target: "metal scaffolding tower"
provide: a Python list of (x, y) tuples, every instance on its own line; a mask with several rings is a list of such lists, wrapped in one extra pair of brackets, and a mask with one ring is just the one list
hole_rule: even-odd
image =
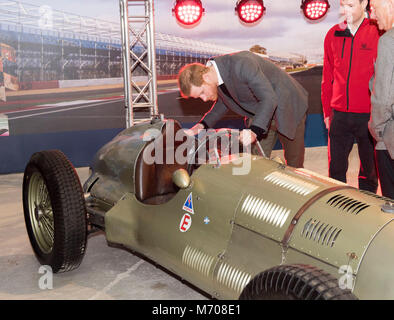
[[(158, 115), (157, 90), (156, 61), (156, 56), (154, 30), (154, 13), (153, 0), (120, 0), (121, 40), (122, 48), (123, 66), (126, 114), (126, 127), (130, 127), (139, 122), (148, 120)], [(138, 74), (138, 77), (133, 77), (134, 74)]]

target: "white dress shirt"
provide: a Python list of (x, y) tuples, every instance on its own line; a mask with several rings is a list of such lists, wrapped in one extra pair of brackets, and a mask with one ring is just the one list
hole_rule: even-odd
[(217, 75), (218, 79), (218, 86), (219, 86), (224, 83), (224, 82), (221, 76), (216, 63), (214, 60), (208, 60), (208, 62), (206, 64), (207, 68), (208, 67), (212, 65), (213, 65)]

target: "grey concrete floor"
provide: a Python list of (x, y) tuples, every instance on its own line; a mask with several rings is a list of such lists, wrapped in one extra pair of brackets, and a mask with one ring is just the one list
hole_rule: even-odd
[[(83, 261), (79, 268), (67, 273), (53, 275), (52, 289), (40, 289), (39, 283), (41, 277), (46, 273), (39, 273), (40, 266), (33, 253), (25, 227), (21, 197), (23, 173), (19, 174), (0, 175), (0, 299), (74, 299), (91, 300), (128, 299), (153, 300), (159, 299), (168, 300), (179, 299), (186, 300), (190, 299), (203, 300), (208, 299), (194, 288), (182, 282), (177, 278), (152, 264), (125, 250), (108, 247), (103, 233), (95, 234), (89, 237), (87, 250)], [(327, 147), (318, 147), (306, 149), (305, 168), (327, 176)], [(359, 163), (356, 145), (350, 156), (348, 183), (353, 186), (357, 186), (357, 176)], [(79, 168), (77, 171), (83, 184), (88, 175), (88, 168)], [(273, 155), (283, 156), (281, 151), (274, 151)]]

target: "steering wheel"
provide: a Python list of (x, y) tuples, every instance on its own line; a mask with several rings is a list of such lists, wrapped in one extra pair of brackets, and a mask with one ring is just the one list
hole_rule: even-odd
[[(188, 161), (187, 170), (190, 176), (192, 174), (193, 170), (197, 169), (201, 164), (198, 157), (199, 156), (199, 152), (205, 145), (205, 157), (204, 161), (210, 161), (212, 153), (216, 158), (217, 162), (220, 166), (220, 158), (225, 155), (229, 155), (230, 151), (234, 150), (233, 145), (231, 129), (225, 129), (209, 130), (205, 135), (200, 138), (195, 137), (196, 149), (188, 155)], [(237, 138), (238, 148), (235, 150), (243, 150), (238, 147), (242, 146)], [(213, 146), (212, 150), (208, 149)]]

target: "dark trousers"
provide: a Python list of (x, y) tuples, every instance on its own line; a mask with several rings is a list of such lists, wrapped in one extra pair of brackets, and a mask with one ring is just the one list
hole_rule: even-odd
[[(282, 145), (284, 152), (284, 156), (287, 165), (297, 168), (303, 168), (305, 151), (304, 137), (305, 129), (306, 114), (297, 126), (296, 133), (294, 139), (290, 139), (283, 135), (277, 131), (276, 123), (274, 119), (271, 120), (271, 124), (266, 135), (260, 140), (260, 144), (266, 156), (270, 158), (272, 150), (276, 143), (278, 139)], [(259, 153), (255, 150), (255, 145), (252, 148), (252, 153), (257, 154)]]
[(374, 144), (373, 139), (368, 130), (368, 122), (370, 118), (370, 113), (355, 113), (341, 112), (334, 110), (330, 125), (329, 134), (329, 176), (335, 179), (346, 183), (346, 175), (348, 168), (348, 158), (355, 141), (358, 146), (358, 150), (360, 161), (360, 167), (358, 179), (359, 185), (359, 189), (365, 190), (376, 193), (378, 185), (378, 180), (374, 152)]
[(378, 167), (379, 177), (381, 185), (382, 195), (389, 198), (394, 199), (394, 159), (391, 158), (387, 150), (376, 150), (377, 163)]

